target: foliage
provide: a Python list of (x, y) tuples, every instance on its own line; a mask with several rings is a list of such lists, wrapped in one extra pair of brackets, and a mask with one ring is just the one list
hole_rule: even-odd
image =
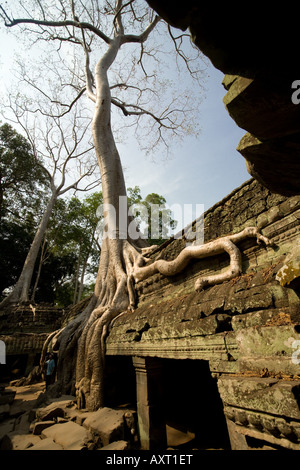
[[(75, 196), (68, 199), (60, 198), (56, 202), (39, 255), (33, 278), (33, 284), (38, 276), (38, 263), (41, 263), (41, 270), (34, 298), (35, 302), (50, 302), (65, 307), (92, 294), (101, 251), (98, 228), (99, 224), (99, 207), (102, 203), (102, 192), (95, 192), (80, 199)], [(2, 254), (0, 261), (0, 292), (15, 284), (34, 235), (35, 227), (34, 221), (36, 217), (33, 208), (26, 219), (16, 221), (11, 215), (0, 222), (1, 233), (0, 238), (0, 250)], [(149, 194), (143, 200), (140, 187), (128, 188), (128, 205), (136, 208), (135, 216), (139, 225), (149, 224), (151, 233), (150, 204), (159, 205), (160, 213), (165, 208), (166, 202), (164, 197), (154, 193)], [(161, 225), (161, 236), (157, 239), (148, 238), (149, 244), (160, 244), (166, 238), (169, 225)], [(145, 212), (139, 210), (141, 205), (146, 208), (148, 216), (144, 216)], [(176, 222), (170, 217), (170, 227), (176, 226)]]
[(166, 199), (162, 196), (155, 193), (151, 193), (146, 196), (144, 200), (141, 195), (139, 186), (135, 186), (134, 188), (128, 188), (128, 203), (129, 207), (132, 207), (135, 218), (138, 224), (139, 229), (144, 233), (147, 240), (150, 245), (160, 245), (165, 240), (170, 237), (170, 231), (176, 228), (177, 222), (172, 218), (172, 214), (166, 205)]
[(37, 292), (36, 300), (43, 296), (44, 288), (42, 280), (45, 276), (46, 271), (50, 277), (53, 269), (59, 275), (52, 286), (52, 301), (61, 306), (66, 306), (80, 300), (86, 293), (90, 293), (89, 285), (84, 286), (84, 278), (86, 274), (91, 275), (90, 283), (94, 281), (94, 276), (96, 275), (100, 252), (95, 236), (98, 219), (96, 215), (97, 208), (101, 202), (102, 197), (102, 193), (98, 192), (87, 196), (82, 200), (75, 196), (68, 199), (58, 199), (55, 204), (53, 213), (50, 220), (46, 234), (43, 252), (40, 256), (42, 262), (41, 273), (41, 279)]
[(1, 298), (1, 292), (5, 289), (15, 284), (16, 283), (33, 237), (33, 227), (29, 220), (24, 222), (20, 220), (17, 222), (11, 219), (2, 218), (0, 222), (0, 251), (1, 255), (0, 258), (0, 300)]
[(32, 151), (30, 143), (20, 134), (15, 131), (9, 124), (5, 123), (0, 128), (0, 220), (9, 214), (14, 216), (17, 220), (21, 217), (32, 217), (36, 213), (38, 202), (42, 194), (49, 186), (47, 176), (45, 171), (41, 164)]

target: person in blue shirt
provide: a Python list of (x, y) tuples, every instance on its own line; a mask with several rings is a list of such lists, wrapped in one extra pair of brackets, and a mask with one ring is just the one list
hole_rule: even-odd
[(47, 390), (50, 384), (53, 383), (54, 374), (55, 366), (56, 366), (53, 354), (50, 354), (48, 359), (46, 362), (46, 390)]

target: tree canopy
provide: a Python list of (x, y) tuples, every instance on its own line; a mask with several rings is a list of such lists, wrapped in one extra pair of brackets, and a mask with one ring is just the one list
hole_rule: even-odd
[[(41, 161), (34, 154), (31, 146), (27, 139), (17, 132), (11, 125), (5, 123), (0, 126), (0, 219), (8, 215), (8, 213), (13, 214), (19, 219), (21, 215), (29, 217), (29, 211), (31, 207), (33, 210), (44, 190), (49, 189), (49, 182)], [(26, 209), (27, 215), (23, 210)]]

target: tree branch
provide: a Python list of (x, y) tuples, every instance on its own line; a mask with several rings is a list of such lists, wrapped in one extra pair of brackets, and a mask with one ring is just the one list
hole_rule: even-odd
[[(54, 100), (50, 97), (40, 88), (33, 81), (29, 81), (26, 77), (27, 76), (23, 75), (23, 80), (27, 83), (34, 88), (49, 100), (52, 104), (57, 104), (63, 107), (67, 107), (66, 112), (65, 110), (62, 114), (52, 115), (53, 118), (58, 118), (62, 117), (71, 111), (73, 107), (76, 103), (79, 100), (86, 90), (86, 87), (83, 87), (78, 94), (73, 100), (70, 104), (63, 103), (57, 100)], [(41, 108), (31, 111), (34, 113), (39, 112), (43, 115), (45, 116), (49, 116), (49, 115), (48, 111), (47, 113), (43, 112)]]
[(111, 43), (111, 39), (107, 36), (100, 30), (93, 25), (89, 23), (85, 22), (81, 22), (73, 20), (56, 21), (44, 20), (37, 20), (28, 18), (12, 19), (11, 20), (1, 5), (0, 7), (3, 13), (2, 16), (5, 22), (5, 26), (10, 27), (21, 24), (32, 24), (40, 26), (59, 27), (64, 27), (71, 26), (79, 28), (83, 28), (88, 30), (92, 32), (103, 40), (109, 45)]
[[(197, 76), (200, 71), (201, 70), (192, 70), (190, 66), (191, 59), (187, 58), (185, 54), (181, 48), (182, 40), (182, 38), (187, 36), (189, 35), (183, 34), (179, 36), (175, 37), (174, 37), (171, 30), (171, 27), (168, 23), (168, 31), (171, 38), (174, 44), (174, 45), (176, 52), (182, 59), (184, 61), (188, 71), (192, 77), (197, 79)], [(180, 38), (180, 45), (178, 46), (177, 42), (175, 41)]]
[(86, 59), (85, 66), (86, 86), (87, 94), (90, 99), (95, 102), (96, 102), (96, 95), (93, 91), (93, 77), (92, 73), (90, 69), (90, 63), (89, 50), (87, 46), (85, 37), (84, 30), (85, 29), (81, 28), (83, 41), (83, 47)]
[(146, 41), (150, 34), (161, 19), (161, 17), (157, 15), (156, 15), (154, 19), (148, 26), (144, 31), (144, 32), (139, 35), (124, 35), (122, 39), (122, 44), (130, 42), (131, 43), (142, 43)]
[[(147, 115), (151, 117), (157, 122), (159, 123), (160, 127), (162, 127), (175, 130), (178, 126), (167, 126), (163, 121), (167, 119), (171, 122), (171, 120), (167, 117), (170, 112), (166, 114), (165, 113), (166, 110), (162, 113), (160, 117), (157, 116), (151, 112), (137, 105), (133, 104), (128, 104), (120, 101), (114, 98), (111, 98), (111, 102), (116, 106), (121, 109), (124, 115), (127, 116), (136, 116)], [(127, 108), (133, 108), (136, 110), (130, 110)]]

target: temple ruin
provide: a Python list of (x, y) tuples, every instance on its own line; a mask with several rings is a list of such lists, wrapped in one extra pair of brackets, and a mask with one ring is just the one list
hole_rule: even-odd
[[(176, 276), (167, 277), (157, 273), (136, 285), (138, 296), (138, 307), (133, 313), (123, 314), (112, 323), (106, 342), (107, 379), (107, 406), (115, 408), (127, 402), (137, 409), (140, 443), (143, 449), (159, 449), (167, 446), (167, 429), (179, 431), (187, 436), (196, 448), (254, 449), (264, 447), (296, 450), (300, 448), (300, 417), (299, 402), (300, 384), (299, 365), (300, 359), (299, 258), (299, 230), (300, 196), (285, 196), (272, 193), (252, 178), (205, 213), (204, 224), (205, 242), (231, 233), (235, 233), (248, 226), (256, 226), (273, 242), (273, 246), (258, 245), (254, 238), (246, 239), (238, 244), (242, 257), (242, 274), (233, 279), (197, 292), (193, 288), (197, 277), (228, 269), (228, 254), (224, 254), (204, 259), (192, 260), (186, 269)], [(17, 357), (24, 374), (37, 362), (44, 341), (50, 329), (55, 330), (70, 320), (70, 313), (37, 306), (35, 314), (30, 305), (17, 308), (6, 322), (2, 318), (0, 339), (7, 344), (7, 362), (12, 365)], [(175, 258), (185, 245), (185, 239), (167, 241), (152, 257), (169, 260)]]
[[(111, 323), (106, 342), (106, 383), (105, 388), (107, 407), (117, 409), (125, 405), (136, 411), (139, 446), (145, 450), (167, 449), (172, 434), (181, 433), (190, 449), (255, 450), (259, 449), (300, 450), (300, 208), (299, 137), (300, 107), (291, 102), (291, 84), (296, 72), (290, 62), (282, 58), (285, 73), (273, 76), (276, 54), (266, 55), (264, 48), (259, 52), (263, 21), (258, 25), (257, 38), (250, 48), (245, 35), (235, 49), (232, 45), (236, 34), (222, 42), (222, 24), (217, 31), (209, 26), (210, 7), (198, 7), (196, 1), (176, 2), (149, 0), (149, 4), (172, 25), (184, 30), (189, 27), (195, 43), (224, 74), (224, 103), (230, 115), (246, 133), (238, 146), (252, 177), (204, 214), (204, 243), (239, 232), (248, 227), (257, 227), (262, 235), (271, 241), (273, 245), (258, 244), (256, 238), (246, 238), (237, 244), (241, 254), (242, 272), (230, 280), (195, 291), (194, 284), (199, 277), (225, 272), (228, 268), (228, 255), (224, 253), (198, 260), (193, 258), (184, 270), (172, 277), (157, 273), (136, 283), (137, 307), (134, 312), (122, 314)], [(45, 339), (53, 331), (58, 330), (73, 318), (78, 310), (64, 311), (46, 306), (28, 305), (17, 306), (10, 316), (1, 314), (0, 339), (6, 343), (7, 371), (12, 379), (12, 369), (17, 369), (20, 375), (26, 375), (38, 363)], [(185, 238), (168, 240), (150, 256), (149, 264), (157, 259), (174, 260), (185, 247)]]

